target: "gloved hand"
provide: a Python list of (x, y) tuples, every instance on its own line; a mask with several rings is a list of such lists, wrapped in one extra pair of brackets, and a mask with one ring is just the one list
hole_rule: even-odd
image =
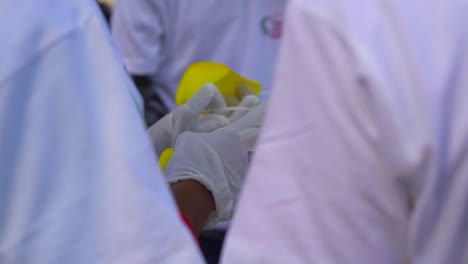
[(199, 182), (207, 188), (212, 194), (216, 205), (216, 210), (210, 215), (207, 226), (214, 226), (217, 222), (227, 220), (231, 218), (247, 169), (248, 163), (247, 151), (242, 145), (238, 132), (227, 127), (215, 131), (210, 133), (200, 133), (186, 132), (180, 135), (177, 140), (173, 156), (166, 168), (165, 173), (165, 177), (169, 183), (173, 183), (183, 180), (194, 180)]
[(218, 91), (214, 97), (212, 101), (206, 108), (209, 113), (215, 114), (219, 114), (225, 116), (229, 121), (231, 123), (235, 121), (247, 113), (254, 107), (259, 104), (259, 99), (254, 93), (251, 88), (244, 84), (241, 84), (237, 89), (237, 95), (224, 96)]
[[(250, 92), (249, 88), (241, 86), (238, 93), (244, 97), (234, 111), (229, 110), (224, 98), (214, 84), (208, 83), (199, 91), (185, 104), (177, 108), (148, 129), (148, 132), (158, 156), (166, 149), (173, 147), (178, 136), (185, 131), (200, 132), (210, 132), (222, 127), (226, 126), (240, 118), (259, 102), (258, 98)], [(207, 114), (201, 115), (206, 109)]]
[(224, 115), (214, 114), (201, 115), (202, 111), (208, 107), (215, 100), (219, 100), (220, 94), (216, 86), (212, 84), (207, 84), (185, 104), (177, 108), (150, 127), (148, 131), (154, 147), (159, 157), (165, 149), (173, 147), (177, 138), (181, 133), (186, 131), (201, 132), (209, 132), (228, 125), (230, 122)]
[(229, 127), (238, 133), (240, 137), (241, 141), (243, 145), (249, 153), (249, 156), (253, 152), (255, 147), (257, 138), (261, 127), (263, 123), (266, 107), (266, 103), (262, 102), (253, 108), (246, 114), (245, 114), (229, 125)]
[(262, 103), (230, 125), (210, 133), (183, 133), (177, 140), (174, 153), (171, 160), (167, 166), (165, 172), (165, 176), (169, 183), (173, 183), (182, 180), (194, 180), (199, 182), (205, 186), (212, 194), (214, 198), (216, 206), (216, 210), (210, 217), (208, 221), (208, 226), (213, 226), (218, 222), (230, 219), (239, 196), (241, 186), (245, 176), (248, 165), (248, 148), (253, 149), (257, 135), (263, 119), (265, 108), (265, 103)]

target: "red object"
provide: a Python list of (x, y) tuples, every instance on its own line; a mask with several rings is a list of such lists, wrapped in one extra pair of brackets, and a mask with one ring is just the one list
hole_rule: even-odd
[(197, 237), (194, 231), (193, 227), (185, 215), (181, 212), (180, 211), (180, 215), (182, 219), (186, 225), (191, 231), (193, 236), (197, 242), (199, 242)]

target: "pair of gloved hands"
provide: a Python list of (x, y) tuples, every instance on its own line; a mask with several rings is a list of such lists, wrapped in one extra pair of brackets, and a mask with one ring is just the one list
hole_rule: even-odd
[[(231, 218), (248, 166), (249, 155), (253, 150), (258, 133), (263, 120), (265, 104), (259, 102), (258, 98), (253, 95), (244, 96), (235, 110), (228, 110), (225, 100), (215, 85), (207, 84), (185, 104), (177, 108), (147, 130), (159, 157), (166, 148), (174, 148), (174, 153), (165, 170), (165, 176), (169, 183), (185, 180), (194, 180), (199, 182), (207, 188), (212, 194), (217, 208), (208, 221), (209, 226)], [(207, 114), (202, 114), (205, 110)]]

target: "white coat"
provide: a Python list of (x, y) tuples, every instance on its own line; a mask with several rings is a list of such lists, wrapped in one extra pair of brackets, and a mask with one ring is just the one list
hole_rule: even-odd
[(276, 57), (282, 32), (283, 13), (287, 0), (194, 0), (190, 1), (172, 0), (116, 0), (112, 22), (112, 30), (118, 47), (122, 53), (125, 65), (130, 73), (137, 75), (148, 75), (153, 77), (155, 89), (170, 110), (175, 107), (175, 96), (180, 79), (188, 66), (195, 62), (202, 61), (214, 61), (226, 64), (235, 71), (248, 78), (256, 80), (262, 83), (263, 94), (267, 95), (270, 90), (273, 67), (276, 61)]
[(141, 100), (112, 47), (110, 38), (94, 1), (90, 0), (64, 1), (47, 0), (33, 1), (4, 0), (0, 2), (0, 147), (0, 263), (36, 264), (161, 263), (203, 263), (190, 233), (179, 218), (178, 212), (156, 163), (156, 158), (140, 115)]
[(317, 1), (293, 0), (287, 10), (285, 33), (268, 113), (250, 173), (224, 249), (223, 263), (295, 263), (419, 263), (423, 264), (440, 263), (462, 264), (468, 261), (468, 18), (468, 2), (461, 0), (431, 0), (417, 1), (395, 0), (329, 0)]

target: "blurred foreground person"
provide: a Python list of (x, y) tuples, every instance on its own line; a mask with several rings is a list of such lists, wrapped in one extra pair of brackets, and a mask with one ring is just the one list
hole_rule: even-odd
[[(0, 3), (0, 18), (6, 23), (0, 23), (0, 138), (0, 263), (36, 264), (89, 263), (204, 263), (188, 227), (196, 234), (208, 223), (230, 218), (239, 190), (233, 187), (241, 184), (246, 169), (248, 153), (241, 140), (244, 129), (250, 131), (249, 114), (226, 127), (211, 133), (181, 133), (181, 139), (176, 141), (174, 155), (163, 177), (156, 163), (157, 158), (143, 122), (141, 110), (141, 99), (113, 49), (110, 37), (95, 1), (26, 1), (7, 0)], [(215, 94), (215, 87), (203, 89), (183, 106), (193, 112), (196, 119)], [(16, 29), (10, 25), (23, 25)], [(195, 129), (189, 127), (183, 131)]]
[(468, 0), (437, 0), (415, 1), (393, 0), (371, 1), (318, 1), (292, 0), (287, 12), (284, 41), (280, 52), (273, 93), (257, 150), (223, 255), (225, 264), (242, 263), (442, 263), (468, 263), (468, 19)]

